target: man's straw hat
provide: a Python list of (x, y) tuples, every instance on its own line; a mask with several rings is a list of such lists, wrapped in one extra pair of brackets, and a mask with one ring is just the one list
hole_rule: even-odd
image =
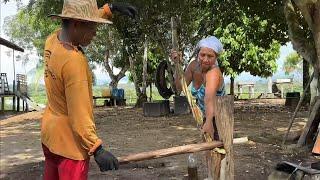
[(96, 0), (64, 0), (64, 6), (63, 4), (62, 14), (56, 15), (57, 14), (49, 15), (49, 17), (67, 19), (74, 19), (82, 21), (88, 21), (100, 23), (105, 23), (112, 24), (112, 22), (106, 19), (99, 17), (99, 13), (97, 4)]

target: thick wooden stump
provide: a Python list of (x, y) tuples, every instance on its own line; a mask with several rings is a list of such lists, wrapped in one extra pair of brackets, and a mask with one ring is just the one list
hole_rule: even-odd
[[(232, 96), (225, 96), (221, 97), (217, 97), (217, 100), (215, 104), (215, 119), (220, 139), (224, 144), (224, 148), (226, 152), (226, 154), (224, 158), (224, 155), (213, 152), (212, 160), (213, 164), (213, 170), (214, 174), (213, 175), (214, 179), (222, 179), (233, 180), (234, 178), (234, 173), (233, 140), (234, 118), (234, 97)], [(226, 158), (226, 163), (225, 167), (221, 167), (223, 168), (225, 177), (221, 177), (220, 175), (221, 165), (221, 159)]]
[(191, 112), (189, 104), (187, 98), (184, 96), (174, 96), (174, 114), (178, 115), (189, 114)]
[(146, 102), (143, 105), (143, 110), (144, 116), (149, 117), (155, 117), (167, 115), (170, 113), (170, 109), (169, 100), (160, 100), (162, 101)]

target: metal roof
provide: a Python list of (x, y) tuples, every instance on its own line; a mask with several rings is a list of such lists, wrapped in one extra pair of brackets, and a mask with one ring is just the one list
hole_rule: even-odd
[(13, 49), (14, 50), (21, 51), (19, 52), (24, 52), (24, 49), (13, 43), (0, 37), (0, 44), (8, 47), (9, 48)]

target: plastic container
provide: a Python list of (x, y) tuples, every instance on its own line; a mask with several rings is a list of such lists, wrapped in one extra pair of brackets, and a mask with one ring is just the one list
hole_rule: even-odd
[(194, 154), (190, 154), (188, 157), (188, 179), (191, 180), (198, 180), (197, 164), (197, 160), (195, 155)]

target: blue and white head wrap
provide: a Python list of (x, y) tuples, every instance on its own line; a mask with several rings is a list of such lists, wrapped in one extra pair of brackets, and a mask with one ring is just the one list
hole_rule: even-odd
[(199, 43), (198, 43), (196, 48), (199, 52), (200, 48), (204, 48), (203, 47), (209, 48), (215, 51), (218, 55), (222, 53), (223, 51), (223, 46), (219, 39), (214, 36), (210, 36), (206, 38), (199, 41)]

